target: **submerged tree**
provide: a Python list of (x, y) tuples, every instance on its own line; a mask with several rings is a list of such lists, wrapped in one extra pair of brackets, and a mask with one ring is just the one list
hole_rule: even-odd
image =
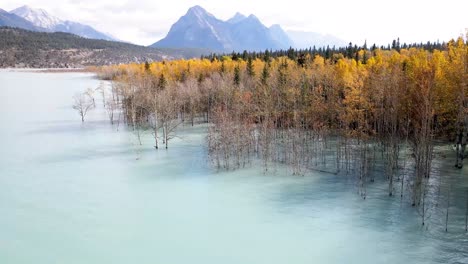
[(73, 96), (74, 102), (72, 108), (76, 110), (80, 116), (83, 123), (84, 121), (85, 123), (85, 118), (88, 112), (94, 108), (95, 108), (95, 102), (92, 94), (89, 89), (88, 90), (82, 93), (78, 93)]

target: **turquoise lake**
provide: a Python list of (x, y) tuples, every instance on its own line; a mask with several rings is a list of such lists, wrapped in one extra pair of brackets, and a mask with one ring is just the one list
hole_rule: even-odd
[(322, 263), (468, 263), (468, 236), (465, 232), (465, 192), (468, 188), (468, 165), (462, 170), (454, 170), (451, 161), (435, 161), (435, 169), (458, 183), (453, 185), (454, 200), (450, 208), (449, 232), (445, 232), (445, 207), (435, 210), (426, 226), (422, 227), (418, 211), (398, 197), (388, 198), (385, 181), (377, 181), (369, 187), (366, 201), (358, 195), (353, 182), (343, 176), (314, 172), (304, 176), (294, 176), (278, 164), (275, 173), (265, 174), (260, 166), (231, 171), (218, 171), (209, 164), (205, 140), (206, 125), (180, 127), (177, 138), (173, 139), (169, 149), (154, 150), (151, 132), (143, 134), (143, 146), (139, 145), (134, 132), (122, 125), (111, 125), (104, 110), (100, 105), (87, 116), (83, 125), (76, 111), (71, 108), (73, 95), (88, 88), (97, 88), (101, 82), (90, 73), (48, 73), (2, 70), (0, 74), (0, 264), (22, 264), (167, 263), (230, 263), (234, 264), (283, 263), (299, 264)]

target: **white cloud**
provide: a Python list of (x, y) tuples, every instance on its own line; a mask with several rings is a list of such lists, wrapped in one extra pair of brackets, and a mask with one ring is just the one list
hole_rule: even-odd
[(25, 4), (38, 8), (43, 8), (59, 18), (71, 20), (89, 24), (101, 31), (109, 33), (122, 40), (128, 41), (139, 44), (148, 45), (164, 37), (171, 25), (193, 5), (200, 5), (219, 18), (227, 19), (238, 11), (247, 15), (253, 13), (267, 25), (279, 24), (288, 29), (299, 29), (335, 35), (345, 40), (360, 44), (366, 40), (371, 43), (385, 44), (398, 37), (404, 42), (420, 42), (440, 40), (445, 41), (451, 38), (459, 36), (468, 26), (468, 1), (447, 0), (439, 4), (434, 4), (429, 1), (415, 0), (372, 1), (368, 0), (354, 1), (342, 0), (320, 1), (300, 1), (296, 0), (282, 1), (263, 1), (241, 0), (230, 2), (215, 0), (139, 0), (63, 0), (58, 5), (56, 0), (24, 0), (21, 4), (16, 0), (2, 0), (0, 8), (9, 10)]

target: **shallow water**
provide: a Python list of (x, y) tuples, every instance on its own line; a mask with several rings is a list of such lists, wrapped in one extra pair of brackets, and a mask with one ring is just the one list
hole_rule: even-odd
[(174, 139), (169, 150), (154, 150), (150, 133), (143, 136), (143, 146), (139, 146), (134, 133), (110, 125), (102, 108), (91, 112), (83, 126), (78, 115), (71, 107), (73, 94), (89, 87), (96, 88), (100, 83), (89, 74), (77, 73), (40, 73), (0, 71), (0, 263), (211, 263), (464, 263), (468, 263), (468, 236), (464, 231), (464, 199), (459, 199), (468, 187), (466, 166), (463, 171), (453, 170), (448, 161), (436, 162), (436, 169), (454, 181), (453, 196), (458, 197), (450, 209), (449, 233), (445, 233), (445, 207), (435, 210), (425, 228), (421, 227), (420, 217), (417, 211), (398, 198), (388, 198), (385, 191), (386, 184), (378, 181), (369, 188), (367, 199), (362, 201), (353, 184), (347, 177), (316, 173), (302, 177), (293, 176), (279, 166), (274, 174), (263, 175), (261, 168), (250, 168), (229, 172), (217, 172), (208, 165), (204, 143), (205, 126), (183, 127), (180, 132), (181, 138)]

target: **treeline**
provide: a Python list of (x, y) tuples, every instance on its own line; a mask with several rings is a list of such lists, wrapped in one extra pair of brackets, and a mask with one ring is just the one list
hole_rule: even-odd
[(263, 58), (236, 58), (184, 60), (102, 67), (98, 70), (100, 78), (113, 80), (113, 90), (106, 98), (109, 113), (122, 108), (126, 122), (136, 131), (147, 128), (153, 132), (156, 149), (162, 143), (166, 145), (175, 134), (177, 126), (184, 122), (195, 123), (200, 120), (210, 123), (207, 142), (211, 159), (217, 168), (232, 169), (242, 167), (260, 160), (266, 170), (279, 163), (288, 164), (293, 174), (301, 175), (311, 170), (352, 175), (361, 196), (365, 199), (368, 185), (382, 174), (388, 183), (389, 196), (406, 194), (412, 205), (420, 209), (423, 224), (428, 217), (429, 197), (435, 197), (440, 191), (437, 181), (432, 181), (434, 150), (436, 143), (450, 144), (454, 148), (453, 156), (456, 167), (461, 168), (465, 157), (468, 133), (468, 44), (461, 38), (447, 43), (444, 50), (418, 48), (381, 50), (360, 49), (355, 56), (346, 56), (341, 53), (327, 59), (323, 56), (306, 54), (301, 61), (286, 56)]
[(431, 52), (435, 50), (447, 50), (447, 43), (443, 42), (412, 43), (410, 44), (405, 43), (401, 44), (399, 39), (391, 41), (393, 43), (386, 46), (378, 46), (374, 44), (368, 47), (367, 43), (365, 43), (361, 46), (359, 46), (350, 42), (348, 46), (344, 47), (329, 46), (323, 47), (318, 47), (314, 46), (307, 49), (296, 49), (290, 48), (286, 50), (278, 50), (274, 51), (270, 50), (266, 50), (262, 52), (251, 52), (245, 51), (241, 53), (239, 52), (233, 52), (229, 54), (218, 54), (214, 53), (207, 55), (202, 55), (200, 59), (219, 60), (223, 60), (229, 57), (230, 59), (235, 61), (241, 59), (245, 61), (249, 59), (259, 59), (264, 61), (268, 61), (273, 58), (287, 57), (292, 60), (296, 60), (300, 64), (304, 64), (306, 55), (313, 58), (318, 55), (326, 59), (332, 59), (336, 62), (341, 58), (355, 59), (356, 61), (360, 61), (365, 64), (368, 58), (366, 56), (368, 52), (362, 53), (361, 51), (375, 52), (377, 50), (386, 51), (395, 50), (397, 51), (410, 49), (412, 48), (423, 49)]

